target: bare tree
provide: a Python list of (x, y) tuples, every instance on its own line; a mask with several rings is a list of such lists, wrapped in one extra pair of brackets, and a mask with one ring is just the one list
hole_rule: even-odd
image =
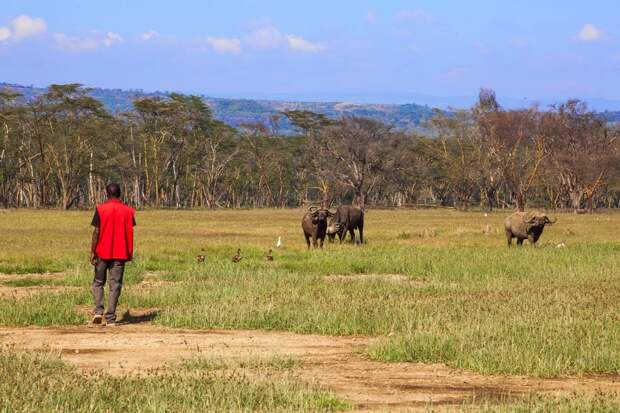
[(574, 210), (579, 211), (584, 200), (589, 210), (593, 211), (593, 199), (595, 195), (605, 184), (610, 171), (618, 160), (616, 149), (617, 135), (608, 129), (605, 121), (594, 113), (588, 111), (585, 103), (575, 100), (571, 100), (556, 107), (551, 111), (543, 115), (542, 124), (545, 135), (548, 156), (547, 165), (555, 178), (562, 194)]
[(547, 154), (544, 140), (545, 136), (540, 129), (540, 114), (536, 108), (508, 111), (503, 111), (496, 101), (494, 92), (486, 90), (481, 90), (478, 104), (474, 111), (479, 132), (481, 146), (488, 157), (488, 165), (495, 175), (501, 176), (502, 181), (507, 188), (516, 205), (518, 210), (523, 211), (526, 205), (528, 193), (535, 183), (543, 161)]
[(471, 114), (467, 111), (457, 111), (449, 116), (437, 110), (435, 117), (429, 122), (437, 137), (433, 140), (426, 140), (425, 142), (436, 166), (448, 184), (454, 196), (455, 206), (459, 209), (466, 209), (471, 203), (481, 184), (481, 178), (484, 173), (481, 168), (482, 152), (478, 136), (472, 125)]
[(397, 141), (390, 127), (380, 122), (365, 118), (350, 117), (342, 119), (322, 129), (318, 136), (322, 150), (314, 155), (325, 159), (330, 167), (332, 175), (346, 188), (351, 190), (358, 206), (364, 208), (369, 196), (384, 180), (389, 174), (391, 169), (396, 167), (394, 154), (397, 154)]

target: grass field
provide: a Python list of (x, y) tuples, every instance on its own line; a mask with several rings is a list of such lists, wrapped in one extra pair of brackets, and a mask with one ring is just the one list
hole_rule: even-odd
[[(377, 338), (363, 350), (363, 356), (376, 361), (437, 363), (485, 375), (519, 375), (544, 378), (559, 377), (619, 376), (620, 372), (620, 215), (603, 213), (590, 216), (558, 214), (558, 224), (546, 228), (537, 248), (507, 248), (503, 231), (503, 219), (509, 212), (492, 213), (445, 211), (367, 210), (364, 246), (329, 244), (321, 251), (307, 251), (301, 231), (299, 210), (240, 210), (232, 211), (138, 211), (136, 259), (127, 269), (120, 311), (130, 308), (157, 309), (151, 323), (167, 327), (197, 329), (258, 329), (333, 336), (363, 335)], [(81, 325), (89, 320), (84, 308), (91, 305), (92, 270), (87, 261), (90, 238), (90, 212), (16, 211), (0, 213), (0, 274), (0, 290), (11, 291), (0, 296), (0, 326)], [(273, 380), (216, 375), (210, 381), (215, 392), (225, 380), (233, 381), (238, 392), (225, 400), (195, 400), (196, 404), (177, 406), (179, 410), (199, 408), (246, 410), (312, 410), (348, 408), (327, 391), (280, 378)], [(586, 410), (615, 411), (619, 396), (609, 394), (565, 399), (530, 399), (513, 404), (487, 406), (491, 410)], [(178, 394), (164, 396), (177, 399), (182, 392), (191, 393), (192, 380), (183, 377), (157, 376), (146, 382), (130, 379), (126, 391), (146, 392), (176, 379)], [(5, 372), (34, 363), (45, 371), (49, 365), (29, 355), (3, 356), (0, 363)], [(62, 385), (73, 387), (75, 400), (86, 400), (79, 387), (71, 385), (75, 373), (70, 371)], [(237, 265), (230, 261), (238, 247), (244, 259)], [(269, 248), (274, 248), (274, 263), (263, 260)], [(16, 276), (16, 274), (61, 273), (56, 276)], [(196, 254), (206, 254), (206, 263), (196, 263)], [(257, 392), (270, 395), (267, 399), (252, 399)], [(282, 249), (273, 247), (279, 235), (283, 241)], [(49, 400), (46, 405), (53, 411), (57, 399)], [(13, 294), (21, 288), (34, 294)], [(168, 405), (162, 401), (157, 407), (163, 411)]]

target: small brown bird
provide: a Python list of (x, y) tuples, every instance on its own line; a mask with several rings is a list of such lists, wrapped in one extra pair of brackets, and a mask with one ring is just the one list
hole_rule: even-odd
[(206, 258), (205, 255), (197, 255), (196, 259), (197, 261), (197, 263), (204, 263)]
[(274, 259), (273, 255), (272, 254), (272, 249), (269, 249), (269, 251), (267, 255), (265, 256), (265, 260), (268, 261), (273, 261)]
[(232, 258), (232, 261), (236, 263), (240, 262), (242, 259), (241, 252), (240, 254), (240, 249), (238, 249), (236, 255), (235, 254)]

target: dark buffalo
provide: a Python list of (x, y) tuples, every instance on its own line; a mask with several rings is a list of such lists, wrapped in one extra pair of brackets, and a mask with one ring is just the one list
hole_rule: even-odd
[(359, 233), (360, 243), (363, 244), (364, 211), (359, 208), (347, 205), (340, 205), (337, 209), (327, 229), (327, 234), (332, 242), (337, 234), (341, 243), (346, 237), (347, 230), (351, 236), (351, 242), (355, 244), (355, 234), (354, 230), (358, 229)]
[(526, 238), (533, 247), (543, 232), (545, 225), (554, 223), (557, 221), (551, 221), (546, 214), (537, 212), (530, 213), (522, 212), (515, 212), (515, 213), (507, 217), (505, 221), (505, 230), (509, 248), (512, 244), (512, 238), (517, 238), (517, 245), (521, 246)]
[(311, 207), (302, 219), (301, 224), (308, 247), (309, 249), (311, 244), (310, 239), (312, 239), (312, 244), (315, 248), (320, 246), (322, 249), (326, 234), (328, 219), (334, 215), (328, 209), (313, 207)]

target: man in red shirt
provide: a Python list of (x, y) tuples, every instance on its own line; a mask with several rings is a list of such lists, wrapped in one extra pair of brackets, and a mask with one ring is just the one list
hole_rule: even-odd
[[(94, 228), (91, 247), (91, 264), (96, 268), (92, 287), (95, 306), (93, 324), (102, 324), (105, 318), (106, 325), (115, 326), (116, 318), (116, 308), (121, 292), (125, 263), (132, 260), (133, 252), (133, 228), (135, 224), (135, 211), (120, 200), (121, 190), (119, 184), (111, 183), (106, 187), (107, 199), (105, 203), (97, 205), (94, 217), (91, 224)], [(109, 296), (108, 307), (104, 315), (104, 286), (109, 271)]]

